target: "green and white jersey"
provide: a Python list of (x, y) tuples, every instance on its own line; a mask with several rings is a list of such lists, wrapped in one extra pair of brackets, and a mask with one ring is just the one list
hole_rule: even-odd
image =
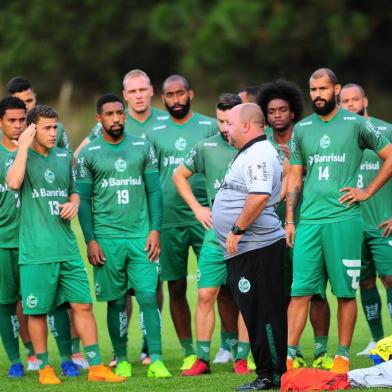
[[(165, 121), (169, 119), (169, 114), (159, 109), (153, 107), (151, 110), (150, 116), (143, 122), (138, 121), (130, 115), (128, 109), (125, 110), (126, 114), (125, 128), (125, 132), (129, 134), (144, 138), (146, 137), (146, 132), (150, 129), (158, 124), (162, 121)], [(87, 138), (91, 141), (102, 135), (103, 132), (101, 123), (99, 122), (93, 128)]]
[(57, 122), (57, 129), (56, 146), (60, 148), (65, 149), (69, 152), (72, 153), (72, 150), (70, 146), (69, 140), (63, 125), (61, 122)]
[(193, 173), (205, 174), (207, 196), (211, 208), (212, 203), (226, 173), (230, 164), (238, 152), (238, 151), (224, 140), (220, 133), (219, 133), (211, 137), (204, 139), (195, 145), (185, 159), (184, 162), (185, 167)]
[(8, 188), (6, 181), (6, 176), (8, 169), (12, 164), (15, 158), (16, 152), (11, 152), (1, 145), (0, 146), (0, 248), (18, 248), (19, 244), (19, 216), (20, 206), (19, 193)]
[(71, 228), (71, 222), (60, 217), (61, 210), (60, 205), (68, 202), (71, 194), (76, 193), (74, 174), (72, 170), (70, 154), (66, 150), (55, 147), (51, 149), (46, 157), (30, 149), (28, 155), (24, 180), (20, 192), (21, 204), (19, 249), (19, 264), (30, 264), (60, 262), (80, 258), (80, 255), (75, 236)]
[[(392, 217), (392, 180), (390, 179), (378, 192), (365, 202), (360, 203), (365, 229), (374, 229), (382, 222)], [(359, 171), (357, 186), (360, 188), (366, 188), (378, 173), (383, 161), (376, 153), (369, 149), (365, 149)], [(370, 121), (378, 131), (384, 135), (392, 143), (392, 124), (383, 121), (375, 118), (371, 118)]]
[(145, 173), (158, 172), (157, 159), (153, 148), (148, 141), (132, 135), (126, 134), (123, 140), (117, 144), (110, 144), (101, 137), (96, 139), (81, 150), (77, 166), (77, 183), (85, 183), (92, 184), (93, 188), (92, 200), (93, 211), (94, 235), (98, 238), (135, 238), (147, 236), (150, 230), (150, 223), (144, 178)]
[(317, 224), (335, 222), (357, 217), (360, 213), (360, 208), (357, 202), (348, 208), (347, 203), (340, 204), (338, 200), (343, 194), (338, 190), (344, 187), (356, 187), (364, 148), (368, 148), (378, 152), (388, 144), (388, 140), (370, 123), (360, 116), (341, 109), (330, 121), (324, 122), (317, 114), (312, 114), (296, 124), (293, 135), (291, 165), (303, 165), (306, 170), (303, 191), (303, 199), (300, 212), (300, 221), (304, 223), (313, 223)]
[[(180, 125), (176, 124), (170, 119), (154, 127), (147, 133), (147, 137), (152, 143), (155, 149), (158, 158), (163, 197), (163, 211), (162, 228), (179, 227), (198, 223), (193, 213), (182, 198), (178, 193), (172, 181), (172, 176), (175, 169), (180, 165), (196, 143), (205, 138), (215, 135), (218, 131), (216, 120), (212, 118), (196, 113), (184, 124)], [(208, 205), (207, 199), (205, 177), (201, 174), (196, 174), (191, 177), (189, 182), (193, 192), (198, 201), (204, 206)]]

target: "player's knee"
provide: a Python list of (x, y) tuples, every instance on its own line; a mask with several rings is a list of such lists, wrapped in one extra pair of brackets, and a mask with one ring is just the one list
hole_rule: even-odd
[(198, 306), (205, 308), (206, 307), (213, 307), (213, 306), (215, 302), (216, 295), (216, 291), (209, 289), (199, 289), (198, 294)]
[(180, 280), (176, 281), (169, 281), (168, 284), (169, 293), (171, 300), (181, 299), (185, 298), (186, 294), (186, 281), (184, 280)]
[(150, 292), (136, 292), (136, 299), (139, 305), (142, 310), (148, 308), (157, 308), (156, 293)]
[(383, 276), (382, 275), (381, 280), (385, 288), (392, 288), (392, 276), (390, 275), (386, 275), (388, 276)]
[(75, 315), (75, 316), (79, 314), (86, 313), (91, 313), (92, 311), (92, 304), (90, 303), (83, 304), (79, 303), (75, 304), (71, 304), (71, 307)]
[(118, 308), (125, 309), (127, 300), (125, 296), (111, 301), (108, 301), (108, 307), (114, 308)]
[(224, 285), (220, 287), (220, 288), (218, 296), (218, 301), (224, 301), (233, 300), (232, 294), (230, 288), (226, 285)]
[(360, 289), (363, 290), (369, 290), (375, 287), (376, 283), (376, 277), (374, 276), (360, 281)]

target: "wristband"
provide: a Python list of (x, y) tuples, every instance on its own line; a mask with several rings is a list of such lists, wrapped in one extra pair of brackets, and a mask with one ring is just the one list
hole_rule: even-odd
[(293, 221), (287, 221), (284, 223), (284, 227), (285, 226), (289, 224), (293, 224), (294, 226), (295, 222)]

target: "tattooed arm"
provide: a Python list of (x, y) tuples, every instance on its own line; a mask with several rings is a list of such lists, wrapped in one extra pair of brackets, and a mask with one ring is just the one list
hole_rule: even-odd
[(304, 167), (301, 165), (293, 165), (290, 167), (290, 171), (287, 184), (286, 203), (286, 220), (285, 224), (286, 238), (287, 245), (290, 247), (294, 246), (295, 227), (294, 223), (295, 211), (300, 195), (302, 187), (303, 179), (303, 175)]

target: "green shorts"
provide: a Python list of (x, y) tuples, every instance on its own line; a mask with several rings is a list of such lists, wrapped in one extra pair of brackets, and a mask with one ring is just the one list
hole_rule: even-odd
[(359, 284), (361, 264), (361, 254), (362, 222), (361, 217), (343, 221), (325, 224), (299, 224), (296, 231), (293, 259), (293, 275), (292, 296), (302, 296), (320, 294), (324, 299), (327, 280), (329, 280), (332, 293), (339, 298), (354, 298)]
[(198, 262), (197, 280), (198, 284), (198, 288), (210, 288), (219, 287), (227, 282), (227, 268), (222, 248), (219, 244), (214, 231), (212, 229), (205, 232), (204, 239)]
[(24, 264), (20, 265), (21, 292), (22, 296), (23, 313), (30, 315), (46, 314), (65, 302), (85, 304), (93, 302), (90, 293), (88, 278), (86, 269), (81, 259), (74, 259), (61, 262), (34, 264)]
[(392, 276), (392, 236), (386, 237), (382, 237), (383, 230), (372, 229), (364, 231), (362, 247), (362, 256), (361, 279), (362, 280), (377, 276)]
[(189, 248), (191, 245), (198, 259), (201, 249), (205, 231), (200, 224), (189, 225), (191, 226), (162, 229), (161, 232), (161, 252), (160, 256), (161, 272), (161, 281), (173, 281), (183, 279), (187, 277)]
[(15, 303), (18, 299), (20, 295), (20, 279), (19, 275), (18, 254), (18, 249), (10, 249), (0, 248), (0, 304), (5, 305)]
[(146, 237), (141, 238), (121, 239), (99, 239), (97, 240), (106, 258), (106, 260), (103, 266), (94, 266), (94, 272), (95, 292), (97, 301), (111, 301), (125, 296), (128, 290), (132, 289), (136, 292), (156, 292), (157, 288), (159, 272), (159, 262), (151, 262), (148, 258), (148, 252), (144, 250), (146, 243)]

